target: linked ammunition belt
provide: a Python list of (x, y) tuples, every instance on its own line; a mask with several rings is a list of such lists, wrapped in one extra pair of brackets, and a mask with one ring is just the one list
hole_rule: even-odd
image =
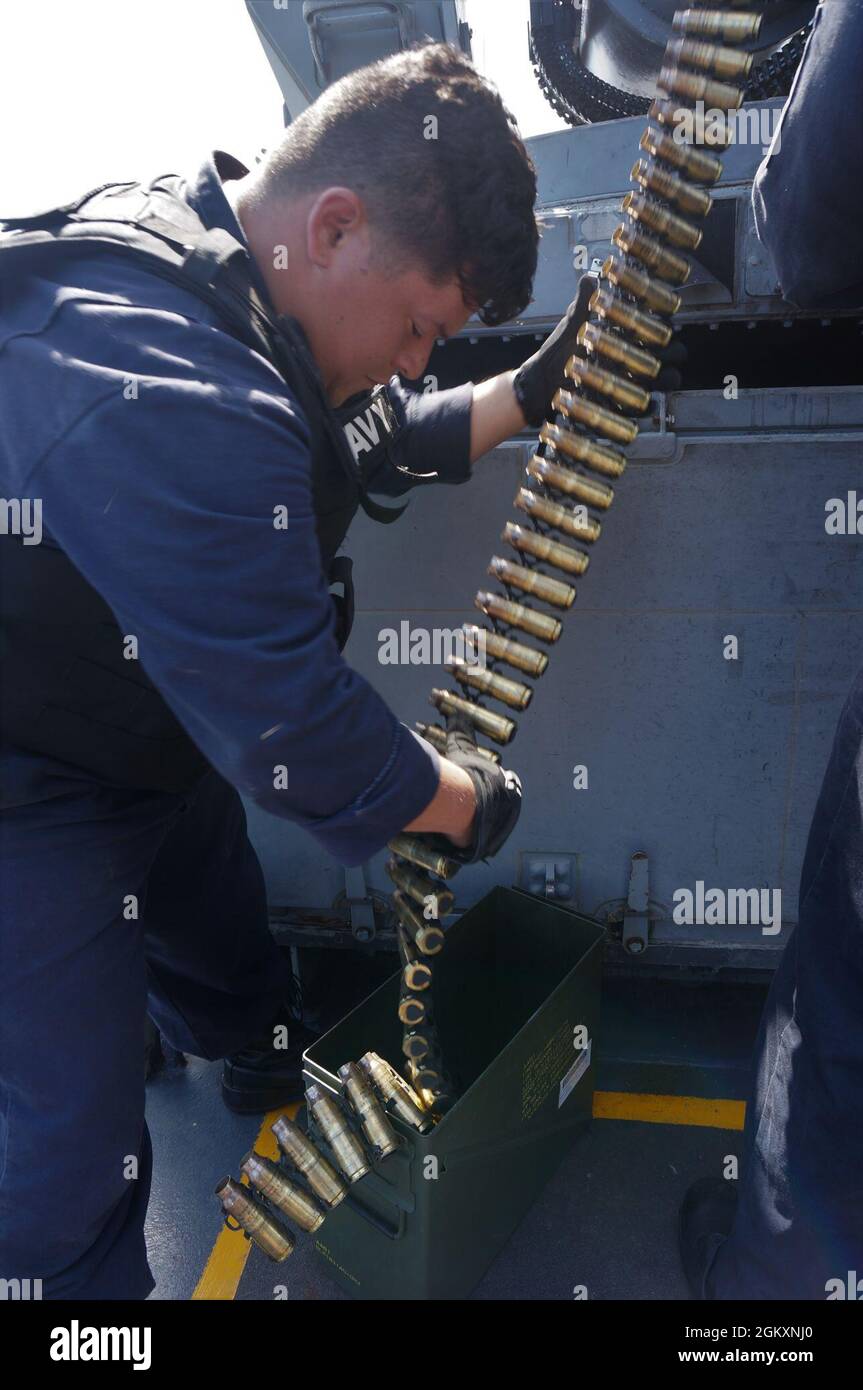
[[(691, 143), (679, 143), (673, 134), (680, 108), (738, 109), (752, 56), (732, 46), (757, 36), (762, 16), (730, 6), (720, 9), (692, 8), (677, 12), (639, 157), (631, 172), (634, 189), (622, 200), (623, 217), (578, 339), (583, 355), (572, 355), (553, 401), (554, 418), (541, 427), (537, 448), (514, 500), (520, 517), (506, 524), (501, 537), (513, 557), (492, 556), (487, 572), (499, 588), (478, 591), (474, 602), (488, 625), (464, 624), (472, 644), (485, 640), (486, 667), (453, 661), (446, 666), (462, 690), (433, 689), (430, 700), (442, 716), (460, 710), (479, 734), (504, 747), (516, 735), (517, 721), (480, 703), (483, 695), (516, 712), (526, 709), (534, 691), (521, 677), (540, 678), (549, 664), (547, 652), (521, 640), (522, 633), (550, 647), (561, 638), (561, 619), (577, 597), (573, 581), (589, 568), (588, 546), (595, 544), (626, 463), (622, 449), (632, 442), (651, 398), (647, 386), (662, 366), (654, 351), (667, 347), (690, 265), (684, 252), (697, 250), (722, 163), (703, 144), (728, 145), (732, 134), (713, 120), (706, 131), (690, 120)], [(455, 1085), (445, 1070), (431, 1003), (434, 959), (446, 945), (440, 919), (451, 913), (455, 899), (447, 883), (461, 866), (422, 836), (398, 836), (389, 844), (394, 856), (388, 863), (402, 964), (399, 1016), (402, 1026), (406, 1079), (374, 1052), (339, 1069), (343, 1092), (338, 1099), (315, 1084), (307, 1090), (310, 1135), (284, 1116), (272, 1127), (282, 1156), (279, 1164), (253, 1151), (240, 1164), (249, 1186), (226, 1177), (216, 1189), (227, 1221), (231, 1219), (274, 1260), (286, 1259), (296, 1242), (281, 1220), (285, 1215), (303, 1230), (313, 1231), (369, 1170), (401, 1142), (391, 1122), (392, 1115), (417, 1132), (429, 1129), (455, 1101)], [(445, 728), (419, 723), (419, 732), (445, 754)], [(499, 762), (497, 750), (483, 748), (482, 755)], [(517, 677), (501, 675), (499, 666), (517, 671)]]

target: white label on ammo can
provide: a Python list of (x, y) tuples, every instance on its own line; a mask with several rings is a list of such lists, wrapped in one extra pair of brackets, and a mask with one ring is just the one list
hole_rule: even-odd
[(558, 1109), (560, 1109), (576, 1085), (590, 1065), (592, 1046), (592, 1040), (590, 1040), (579, 1056), (560, 1081)]

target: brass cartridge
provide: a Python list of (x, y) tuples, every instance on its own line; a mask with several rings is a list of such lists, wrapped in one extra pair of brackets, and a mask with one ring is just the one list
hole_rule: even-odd
[(441, 878), (447, 879), (454, 876), (461, 866), (457, 860), (451, 859), (435, 850), (419, 837), (404, 835), (400, 835), (393, 838), (388, 844), (393, 853), (422, 867)]
[(349, 1128), (346, 1118), (335, 1100), (315, 1083), (306, 1090), (306, 1099), (309, 1110), (334, 1155), (339, 1168), (352, 1184), (368, 1173), (370, 1168), (363, 1146)]
[(405, 1122), (421, 1132), (425, 1132), (429, 1126), (429, 1122), (413, 1090), (394, 1068), (376, 1053), (370, 1051), (360, 1058), (359, 1065), (370, 1078), (378, 1093), (386, 1104), (390, 1104), (397, 1115)]
[[(438, 725), (431, 725), (416, 721), (415, 726), (418, 733), (435, 747), (442, 754), (446, 755), (446, 730)], [(477, 753), (491, 762), (499, 763), (500, 757), (497, 752), (477, 745)], [(488, 630), (472, 627), (473, 634), (486, 633), (485, 639), (476, 639), (488, 641)], [(464, 625), (466, 631), (470, 633), (469, 625)]]
[[(717, 120), (715, 111), (711, 110), (709, 121), (705, 119), (707, 112), (701, 109), (692, 110), (679, 101), (657, 98), (652, 102), (648, 113), (650, 117), (668, 128), (678, 128), (684, 122), (691, 129), (692, 143), (697, 146), (707, 144), (719, 148), (725, 148), (733, 142), (734, 133), (729, 122), (724, 119)], [(685, 149), (692, 149), (692, 145), (686, 142), (679, 147)], [(695, 149), (696, 154), (703, 152)]]
[(312, 1232), (318, 1229), (325, 1219), (325, 1214), (314, 1202), (305, 1191), (289, 1181), (277, 1164), (252, 1150), (243, 1159), (240, 1169), (248, 1178), (253, 1187), (257, 1190), (304, 1231)]
[(317, 1197), (331, 1208), (337, 1206), (347, 1194), (348, 1189), (327, 1159), (320, 1153), (314, 1144), (293, 1121), (283, 1115), (279, 1117), (271, 1127), (281, 1151), (303, 1176)]
[(621, 206), (623, 211), (630, 217), (654, 231), (676, 246), (689, 250), (696, 250), (703, 237), (703, 230), (675, 214), (658, 202), (639, 193), (630, 192), (625, 195)]
[(427, 1011), (423, 1000), (416, 997), (407, 989), (403, 988), (400, 995), (397, 1013), (399, 1020), (407, 1027), (416, 1027), (425, 1021)]
[(613, 501), (613, 490), (605, 485), (593, 482), (565, 466), (558, 465), (535, 454), (528, 465), (528, 473), (539, 481), (567, 495), (576, 497), (581, 501), (603, 510), (608, 509)]
[(622, 454), (606, 445), (598, 444), (586, 437), (561, 426), (546, 423), (540, 429), (540, 439), (565, 457), (582, 463), (592, 470), (614, 478), (619, 477), (625, 469), (626, 461)]
[(671, 25), (676, 32), (724, 39), (728, 41), (740, 43), (756, 37), (759, 32), (762, 18), (761, 14), (751, 13), (730, 13), (726, 11), (688, 8), (675, 13)]
[(640, 139), (640, 147), (647, 153), (682, 171), (689, 178), (701, 183), (715, 184), (722, 172), (721, 160), (684, 144), (678, 144), (671, 136), (649, 126)]
[(281, 1262), (288, 1258), (295, 1248), (295, 1242), (291, 1234), (276, 1221), (246, 1188), (228, 1176), (217, 1185), (214, 1192), (220, 1200), (225, 1217), (232, 1217), (254, 1243), (258, 1245), (272, 1261)]
[(665, 65), (661, 68), (657, 83), (658, 88), (673, 97), (682, 98), (691, 102), (702, 101), (706, 107), (728, 110), (739, 108), (743, 100), (743, 92), (741, 88), (681, 69)]
[(458, 660), (454, 660), (445, 664), (446, 671), (468, 687), (475, 689), (514, 708), (522, 710), (527, 708), (534, 693), (529, 686), (502, 676), (487, 669), (467, 664)]
[(647, 410), (650, 402), (650, 395), (644, 388), (603, 368), (586, 358), (574, 353), (565, 364), (565, 374), (579, 385), (606, 396), (623, 408), (639, 413)]
[(503, 744), (509, 743), (517, 730), (516, 723), (452, 692), (433, 688), (430, 698), (431, 703), (437, 707), (441, 713), (448, 715), (456, 712), (464, 714), (478, 729), (496, 742)]
[(392, 900), (401, 924), (420, 953), (427, 956), (438, 954), (443, 948), (445, 937), (443, 930), (433, 921), (427, 921), (399, 888), (392, 894)]
[(494, 555), (488, 567), (488, 573), (506, 585), (536, 596), (542, 601), (557, 607), (570, 608), (576, 596), (575, 587), (545, 575), (524, 565), (515, 563)]
[(420, 992), (430, 988), (432, 981), (432, 972), (430, 966), (425, 962), (420, 960), (418, 953), (411, 939), (402, 924), (397, 922), (397, 935), (400, 956), (403, 967), (403, 973), (402, 977), (405, 987), (414, 992)]
[(670, 40), (666, 48), (665, 58), (668, 63), (709, 72), (722, 79), (744, 77), (748, 76), (753, 64), (753, 55), (742, 50), (713, 44), (689, 37)]
[(406, 1065), (406, 1074), (411, 1085), (420, 1093), (431, 1093), (445, 1085), (445, 1078), (438, 1059), (434, 1053), (430, 1053), (420, 1062), (408, 1058)]
[(638, 159), (631, 170), (631, 178), (642, 186), (646, 190), (672, 203), (682, 211), (692, 215), (704, 217), (710, 212), (712, 205), (712, 197), (701, 188), (689, 183), (652, 161)]
[(420, 1061), (431, 1052), (431, 1042), (427, 1034), (421, 1031), (413, 1029), (408, 1029), (403, 1036), (402, 1049), (406, 1057), (415, 1061)]
[[(561, 504), (542, 496), (528, 488), (520, 488), (514, 500), (514, 505), (532, 517), (537, 518), (562, 533), (587, 543), (594, 543), (601, 533), (600, 523), (592, 518), (585, 518)], [(532, 673), (542, 674), (541, 670)]]
[(501, 538), (514, 547), (570, 574), (583, 575), (589, 563), (589, 557), (582, 552), (511, 522), (507, 522)]
[(556, 642), (560, 636), (561, 624), (557, 619), (524, 605), (515, 603), (489, 591), (478, 591), (474, 601), (477, 608), (491, 618), (526, 632), (547, 642)]
[[(464, 624), (466, 632), (483, 632), (487, 654), (495, 659), (538, 678), (543, 674), (548, 664), (547, 654), (504, 637), (490, 629), (475, 627), (469, 624)], [(498, 754), (494, 754), (495, 761), (499, 762), (500, 758)]]
[(438, 882), (391, 858), (386, 865), (386, 870), (389, 876), (398, 887), (424, 909), (431, 898), (435, 918), (445, 917), (451, 912), (454, 902), (454, 896), (451, 890), (445, 888)]
[(609, 324), (638, 339), (641, 343), (660, 348), (666, 347), (672, 335), (671, 327), (654, 316), (641, 310), (617, 296), (607, 287), (600, 286), (590, 298), (589, 308)]
[(659, 359), (642, 349), (634, 346), (618, 335), (593, 323), (584, 322), (578, 330), (577, 341), (591, 353), (598, 354), (622, 366), (629, 372), (654, 379), (662, 366)]
[(574, 420), (624, 445), (631, 443), (638, 433), (638, 428), (636, 423), (581, 396), (559, 388), (552, 400), (552, 409), (564, 414), (570, 419)]
[(636, 223), (630, 222), (619, 225), (612, 234), (613, 244), (626, 254), (632, 256), (654, 271), (661, 278), (676, 286), (684, 284), (689, 276), (691, 268), (686, 258), (664, 246), (654, 238), (639, 230)]
[(380, 1158), (386, 1157), (398, 1147), (399, 1140), (364, 1071), (355, 1062), (348, 1062), (338, 1070), (349, 1102), (360, 1123), (367, 1140)]

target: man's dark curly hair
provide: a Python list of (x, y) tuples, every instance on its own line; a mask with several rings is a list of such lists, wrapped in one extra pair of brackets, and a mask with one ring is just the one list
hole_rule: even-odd
[(468, 303), (476, 308), (485, 324), (495, 326), (516, 316), (528, 305), (537, 261), (538, 231), (534, 213), (537, 175), (513, 120), (498, 93), (455, 46), (427, 43), (400, 52), (346, 75), (320, 96), (288, 128), (281, 143), (269, 155), (260, 173), (259, 196), (292, 197), (336, 185), (350, 187), (363, 198), (370, 224), (383, 235), (378, 257), (394, 269), (419, 267), (437, 284), (456, 276)]

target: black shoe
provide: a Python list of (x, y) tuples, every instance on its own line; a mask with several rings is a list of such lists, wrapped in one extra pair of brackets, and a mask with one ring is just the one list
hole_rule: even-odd
[(302, 1053), (313, 1044), (320, 1035), (292, 1018), (280, 1016), (274, 1023), (285, 1022), (288, 1030), (288, 1048), (273, 1047), (272, 1031), (224, 1060), (222, 1082), (222, 1094), (225, 1104), (235, 1113), (261, 1113), (281, 1107), (302, 1098), (304, 1094)]
[(719, 1243), (730, 1233), (734, 1220), (737, 1202), (737, 1181), (732, 1179), (703, 1178), (695, 1182), (687, 1192), (680, 1209), (678, 1233), (679, 1247), (682, 1264), (693, 1299), (705, 1300), (704, 1279)]

